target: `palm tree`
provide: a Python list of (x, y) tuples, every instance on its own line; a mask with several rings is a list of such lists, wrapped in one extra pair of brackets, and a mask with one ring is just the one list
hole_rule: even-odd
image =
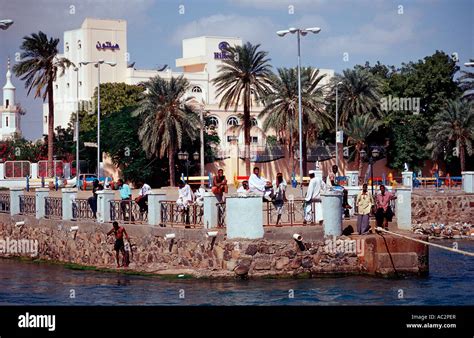
[(344, 128), (347, 122), (352, 116), (361, 115), (372, 112), (380, 112), (380, 100), (382, 96), (382, 83), (375, 76), (365, 69), (347, 69), (343, 71), (343, 75), (338, 75), (334, 77), (332, 81), (333, 87), (328, 99), (335, 102), (335, 87), (337, 83), (342, 82), (339, 86), (338, 91), (338, 97), (339, 125)]
[[(273, 75), (271, 79), (272, 83), (272, 91), (263, 97), (265, 107), (259, 115), (260, 118), (265, 118), (263, 125), (263, 130), (267, 131), (271, 129), (275, 130), (280, 136), (288, 144), (290, 159), (294, 158), (293, 154), (295, 141), (298, 134), (298, 81), (296, 68), (278, 68), (278, 76)], [(330, 120), (324, 108), (324, 87), (320, 85), (321, 81), (326, 75), (320, 75), (319, 70), (310, 67), (301, 69), (302, 106), (303, 118), (303, 142), (302, 144), (303, 156), (302, 160), (304, 173), (306, 173), (307, 153), (307, 147), (308, 141), (315, 138), (318, 132), (323, 126), (328, 125)]]
[(183, 137), (187, 136), (191, 139), (195, 139), (200, 126), (199, 116), (183, 98), (189, 87), (189, 82), (182, 75), (176, 78), (172, 76), (169, 81), (157, 76), (144, 83), (145, 91), (137, 109), (132, 114), (141, 118), (141, 127), (139, 131), (139, 136), (144, 152), (150, 157), (154, 155), (162, 158), (166, 155), (169, 161), (169, 172), (170, 186), (175, 186), (175, 158), (177, 151), (181, 148)]
[(449, 100), (444, 110), (437, 114), (433, 123), (428, 132), (428, 137), (429, 141), (427, 148), (431, 153), (433, 159), (439, 158), (444, 152), (449, 145), (455, 143), (460, 161), (461, 171), (466, 171), (465, 165), (466, 151), (470, 157), (473, 153), (472, 143), (474, 139), (474, 105), (470, 102), (466, 100)]
[[(473, 102), (474, 98), (474, 72), (470, 71), (462, 71), (461, 70), (462, 76), (460, 76), (458, 80), (459, 82), (459, 86), (464, 93), (463, 97)], [(474, 62), (474, 59), (470, 59), (470, 62)]]
[(380, 125), (380, 123), (373, 118), (370, 113), (362, 115), (356, 115), (352, 116), (344, 130), (348, 137), (348, 144), (355, 146), (355, 161), (354, 161), (359, 172), (359, 177), (362, 177), (362, 172), (363, 164), (360, 153), (366, 146), (367, 139), (373, 132), (377, 130)]
[(53, 176), (54, 132), (54, 108), (53, 85), (58, 76), (62, 76), (66, 68), (74, 64), (66, 58), (62, 57), (58, 57), (58, 44), (60, 40), (56, 38), (48, 38), (46, 34), (40, 31), (38, 34), (34, 33), (23, 38), (23, 42), (20, 48), (22, 50), (21, 57), (21, 61), (15, 65), (13, 69), (17, 77), (25, 81), (25, 86), (28, 90), (28, 96), (32, 89), (35, 88), (35, 98), (42, 97), (43, 101), (48, 101), (48, 176)]
[(259, 50), (261, 44), (253, 45), (249, 42), (241, 46), (228, 47), (225, 52), (229, 57), (223, 60), (223, 64), (219, 66), (219, 75), (212, 81), (216, 88), (216, 97), (221, 96), (219, 106), (226, 110), (233, 105), (236, 112), (239, 104), (243, 102), (243, 120), (245, 147), (245, 161), (247, 174), (250, 174), (250, 138), (251, 120), (250, 115), (251, 109), (252, 95), (254, 95), (254, 99), (258, 100), (264, 96), (270, 89), (271, 82), (270, 78), (271, 74), (271, 66), (267, 57), (268, 53), (264, 51)]

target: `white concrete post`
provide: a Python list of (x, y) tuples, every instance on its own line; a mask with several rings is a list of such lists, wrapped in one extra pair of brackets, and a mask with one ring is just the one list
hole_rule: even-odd
[(359, 172), (357, 171), (346, 171), (346, 175), (348, 178), (348, 186), (358, 186), (359, 184)]
[(5, 177), (5, 163), (0, 163), (0, 179), (4, 179)]
[(338, 190), (332, 190), (321, 194), (322, 201), (323, 215), (323, 220), (324, 236), (340, 236), (342, 233), (342, 201), (343, 195), (342, 191)]
[(19, 188), (17, 187), (15, 188), (10, 188), (10, 213), (11, 215), (15, 215), (20, 214), (20, 198), (24, 193), (24, 192), (23, 188)]
[(115, 193), (114, 191), (106, 190), (100, 190), (96, 192), (97, 194), (97, 221), (100, 223), (110, 222), (111, 219), (110, 214), (110, 201), (114, 200)]
[(322, 182), (323, 178), (323, 171), (319, 169), (317, 170), (315, 170), (315, 178), (320, 178)]
[(77, 194), (77, 190), (73, 188), (63, 188), (62, 190), (61, 188), (62, 194), (62, 219), (65, 220), (69, 220), (73, 219), (73, 204), (76, 198)]
[(204, 211), (203, 220), (204, 228), (210, 229), (209, 228), (217, 227), (218, 223), (218, 212), (216, 204), (217, 203), (219, 202), (216, 197), (212, 192), (206, 192), (204, 195)]
[(474, 193), (474, 171), (465, 171), (463, 172), (462, 173), (462, 188), (464, 192), (469, 193)]
[(152, 191), (148, 196), (148, 224), (150, 225), (157, 226), (161, 224), (161, 202), (166, 200), (166, 193), (162, 192), (160, 192)]
[(263, 223), (263, 202), (261, 196), (252, 195), (252, 196), (241, 197), (235, 196), (226, 196), (226, 216), (227, 238), (230, 239), (234, 238), (253, 239), (263, 238), (264, 234)]
[(397, 226), (399, 229), (410, 230), (412, 226), (411, 213), (411, 188), (405, 187), (396, 189), (396, 194), (397, 198), (395, 201), (396, 205), (395, 210), (395, 214), (397, 222)]
[(32, 163), (31, 166), (31, 178), (33, 179), (37, 179), (38, 177), (38, 163)]
[(412, 192), (413, 186), (413, 171), (405, 171), (403, 172), (402, 173), (402, 185), (406, 187), (409, 187)]
[(36, 218), (39, 219), (45, 217), (45, 197), (49, 197), (49, 188), (37, 188), (35, 191), (36, 214)]

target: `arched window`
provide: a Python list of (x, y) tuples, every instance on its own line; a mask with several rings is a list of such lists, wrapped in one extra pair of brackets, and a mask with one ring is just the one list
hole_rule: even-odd
[(207, 119), (207, 123), (208, 127), (212, 130), (214, 130), (218, 127), (219, 123), (219, 121), (217, 117), (212, 116)]
[(78, 40), (77, 45), (78, 45), (78, 49), (81, 49), (82, 45), (82, 44), (81, 40)]
[(251, 118), (251, 125), (252, 127), (257, 126), (258, 126), (258, 123), (256, 118)]
[(66, 52), (69, 52), (69, 43), (67, 43), (66, 42), (65, 47)]
[(202, 93), (202, 91), (201, 87), (197, 86), (193, 86), (191, 92), (196, 93)]
[(227, 125), (230, 126), (238, 126), (239, 124), (239, 119), (238, 121), (237, 117), (231, 116), (233, 117), (229, 117), (229, 119), (227, 121)]

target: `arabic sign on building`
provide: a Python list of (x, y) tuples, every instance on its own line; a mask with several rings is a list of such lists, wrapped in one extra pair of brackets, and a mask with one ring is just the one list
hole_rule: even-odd
[(120, 49), (119, 45), (116, 43), (117, 44), (113, 44), (109, 41), (105, 41), (107, 42), (102, 43), (99, 41), (97, 41), (96, 48), (99, 50), (105, 50), (109, 49), (113, 51)]
[(214, 59), (226, 59), (231, 57), (231, 54), (227, 52), (227, 50), (230, 46), (228, 42), (224, 41), (223, 41), (219, 43), (218, 47), (220, 51), (221, 52), (214, 52)]

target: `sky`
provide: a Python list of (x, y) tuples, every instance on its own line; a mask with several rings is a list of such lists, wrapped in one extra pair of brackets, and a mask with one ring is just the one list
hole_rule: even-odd
[[(459, 65), (464, 69), (463, 63), (474, 57), (474, 0), (240, 0), (25, 0), (0, 0), (0, 19), (12, 19), (15, 23), (7, 30), (0, 30), (0, 86), (4, 86), (7, 59), (9, 55), (14, 60), (24, 36), (41, 30), (49, 36), (59, 38), (62, 53), (63, 31), (79, 28), (85, 17), (128, 20), (128, 52), (137, 69), (156, 69), (159, 65), (168, 64), (176, 71), (175, 59), (181, 57), (181, 39), (203, 35), (239, 36), (245, 41), (261, 44), (262, 49), (268, 51), (273, 68), (297, 66), (297, 44), (295, 36), (278, 37), (275, 31), (292, 27), (321, 27), (321, 33), (304, 36), (301, 42), (302, 65), (330, 69), (340, 72), (357, 64), (381, 62), (385, 64), (399, 66), (404, 62), (417, 61), (440, 50), (450, 54), (455, 53), (459, 58)], [(33, 140), (42, 137), (42, 100), (27, 95), (23, 82), (13, 76), (12, 80), (17, 89), (16, 99), (26, 110), (26, 115), (22, 117), (22, 130), (25, 138)]]

